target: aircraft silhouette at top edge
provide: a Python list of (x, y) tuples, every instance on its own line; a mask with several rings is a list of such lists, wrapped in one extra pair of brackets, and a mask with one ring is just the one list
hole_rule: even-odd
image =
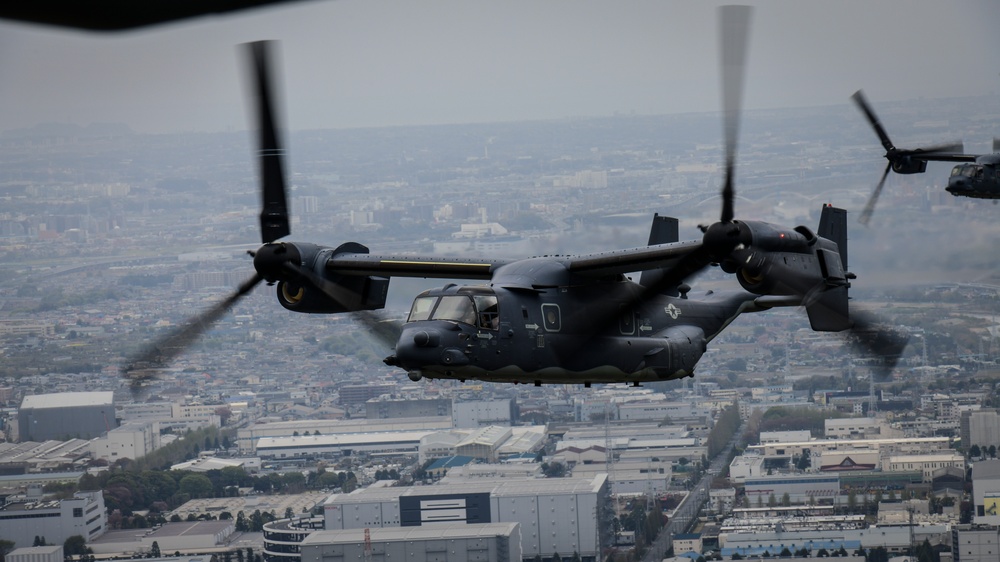
[[(654, 216), (648, 246), (571, 256), (545, 256), (522, 259), (473, 259), (404, 255), (372, 255), (365, 246), (351, 241), (334, 248), (310, 243), (278, 241), (290, 233), (281, 150), (271, 100), (269, 42), (248, 44), (259, 125), (259, 158), (262, 182), (261, 247), (252, 253), (256, 274), (227, 299), (149, 347), (122, 367), (123, 373), (139, 386), (184, 349), (234, 303), (263, 281), (276, 286), (277, 300), (287, 310), (306, 313), (351, 313), (370, 326), (392, 351), (384, 363), (404, 370), (411, 379), (433, 378), (522, 383), (592, 383), (664, 381), (692, 375), (709, 342), (740, 314), (790, 306), (804, 308), (813, 330), (841, 332), (862, 352), (893, 366), (907, 339), (879, 329), (871, 318), (848, 307), (848, 290), (854, 275), (847, 270), (846, 211), (825, 204), (817, 230), (735, 219), (734, 172), (750, 8), (731, 5), (720, 9), (725, 161), (721, 216), (717, 222), (703, 227), (701, 239), (678, 242), (677, 219)], [(402, 326), (380, 320), (370, 312), (384, 307), (391, 277), (462, 279), (479, 282), (473, 285), (448, 284), (418, 294)], [(684, 281), (713, 264), (736, 277), (742, 289), (694, 294)], [(632, 282), (625, 274), (642, 271), (639, 283)]]
[(25, 22), (93, 31), (123, 31), (207, 15), (220, 14), (271, 5), (293, 3), (301, 0), (147, 0), (140, 2), (129, 0), (36, 0), (28, 2), (0, 2), (0, 18)]
[(951, 195), (975, 198), (1000, 200), (1000, 138), (993, 138), (993, 153), (976, 155), (964, 153), (963, 143), (955, 143), (940, 145), (926, 148), (902, 149), (895, 147), (861, 90), (857, 90), (852, 99), (868, 120), (886, 151), (887, 166), (859, 218), (860, 223), (867, 225), (873, 212), (890, 170), (900, 174), (912, 174), (925, 172), (928, 161), (962, 162), (952, 169), (946, 189)]

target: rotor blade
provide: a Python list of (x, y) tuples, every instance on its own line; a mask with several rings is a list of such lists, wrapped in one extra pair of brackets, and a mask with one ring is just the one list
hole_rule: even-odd
[(846, 331), (847, 341), (856, 354), (869, 357), (874, 356), (879, 362), (877, 371), (878, 377), (884, 380), (891, 372), (898, 362), (909, 340), (909, 335), (903, 331), (892, 328), (887, 322), (870, 312), (856, 310), (851, 312), (853, 327)]
[(882, 126), (878, 118), (871, 108), (864, 95), (862, 90), (859, 90), (852, 95), (852, 99), (862, 112), (863, 112), (879, 138), (882, 145), (887, 153), (893, 151), (895, 147), (889, 138), (888, 135)]
[(252, 87), (259, 130), (258, 151), (262, 199), (262, 209), (260, 215), (261, 238), (265, 245), (290, 234), (290, 229), (283, 163), (284, 152), (279, 142), (277, 120), (274, 109), (273, 92), (271, 74), (271, 54), (274, 42), (266, 41), (247, 43), (246, 47), (252, 70)]
[[(372, 310), (356, 310), (351, 313), (353, 318), (360, 323), (381, 343), (394, 350), (403, 328), (399, 323), (383, 318)], [(303, 268), (286, 261), (283, 267), (305, 278), (308, 282), (345, 308), (350, 309), (346, 304), (349, 300), (343, 288), (325, 279), (309, 269)]]
[(865, 207), (859, 217), (859, 222), (863, 225), (867, 226), (873, 213), (876, 204), (883, 188), (892, 165), (891, 161), (887, 165), (876, 187), (866, 203)]
[(722, 194), (723, 204), (720, 222), (730, 222), (734, 215), (734, 172), (740, 116), (751, 8), (747, 6), (724, 6), (719, 9), (721, 40), (720, 50), (721, 61), (721, 78), (723, 94), (725, 156), (725, 176)]
[[(236, 291), (224, 300), (181, 325), (162, 338), (152, 344), (139, 354), (127, 361), (121, 370), (124, 376), (134, 381), (151, 378), (140, 371), (162, 367), (183, 352), (218, 320), (237, 302), (264, 279), (256, 273), (253, 278), (240, 285)], [(132, 372), (139, 372), (135, 377)]]

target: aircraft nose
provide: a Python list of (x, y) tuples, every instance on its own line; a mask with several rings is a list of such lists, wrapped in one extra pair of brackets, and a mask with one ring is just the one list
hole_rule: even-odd
[(440, 340), (440, 333), (435, 330), (421, 330), (413, 335), (413, 342), (417, 347), (426, 348), (438, 347)]

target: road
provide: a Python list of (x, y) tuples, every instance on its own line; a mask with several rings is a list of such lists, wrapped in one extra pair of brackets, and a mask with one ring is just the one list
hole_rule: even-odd
[(658, 562), (662, 560), (666, 551), (671, 547), (673, 536), (687, 532), (691, 527), (702, 507), (708, 499), (711, 481), (714, 475), (720, 474), (736, 442), (743, 433), (744, 428), (742, 423), (726, 447), (715, 456), (711, 462), (709, 468), (676, 509), (673, 516), (665, 527), (659, 533), (643, 557), (641, 562)]

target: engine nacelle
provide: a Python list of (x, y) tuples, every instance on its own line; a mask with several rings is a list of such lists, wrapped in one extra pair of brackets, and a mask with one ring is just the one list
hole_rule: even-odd
[(389, 278), (376, 276), (353, 276), (328, 274), (324, 266), (331, 257), (344, 253), (369, 253), (368, 247), (355, 243), (345, 243), (335, 249), (326, 248), (304, 244), (296, 245), (302, 256), (302, 266), (311, 270), (327, 282), (324, 290), (316, 286), (308, 279), (294, 280), (283, 279), (277, 283), (277, 297), (280, 304), (288, 310), (305, 313), (338, 313), (379, 309), (384, 308), (389, 284)]
[(915, 174), (925, 172), (927, 165), (927, 160), (918, 159), (909, 157), (903, 157), (901, 158), (897, 158), (892, 161), (892, 170), (899, 174)]

